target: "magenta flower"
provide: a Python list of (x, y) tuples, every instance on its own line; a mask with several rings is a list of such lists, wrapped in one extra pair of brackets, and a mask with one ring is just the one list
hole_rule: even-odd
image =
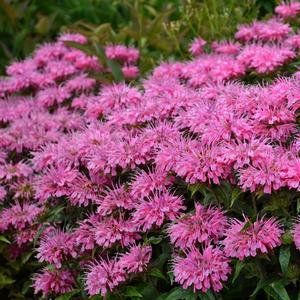
[(46, 296), (54, 294), (63, 294), (69, 292), (74, 289), (75, 281), (73, 274), (68, 269), (55, 270), (51, 270), (44, 268), (41, 272), (34, 274), (33, 279), (32, 277), (33, 283), (34, 293), (37, 294), (41, 292), (45, 298)]
[(201, 243), (208, 244), (213, 240), (216, 244), (222, 236), (227, 227), (227, 219), (224, 214), (220, 209), (211, 207), (206, 208), (199, 204), (195, 204), (195, 214), (188, 214), (184, 215), (181, 219), (177, 219), (175, 223), (170, 225), (168, 231), (171, 241), (176, 247), (180, 247), (180, 249), (184, 249), (193, 247), (197, 242)]
[(0, 214), (0, 220), (3, 220), (3, 223), (7, 225), (1, 230), (9, 229), (7, 228), (11, 225), (13, 228), (21, 230), (28, 226), (33, 224), (33, 223), (39, 215), (43, 212), (43, 208), (36, 205), (25, 202), (21, 204), (20, 202), (16, 202), (15, 204), (10, 207), (4, 209)]
[(126, 273), (135, 273), (144, 271), (149, 263), (151, 258), (152, 253), (152, 249), (151, 246), (132, 246), (128, 252), (124, 254), (122, 254), (118, 261), (118, 266)]
[(86, 274), (86, 289), (90, 296), (101, 294), (104, 298), (108, 291), (111, 291), (122, 282), (125, 281), (126, 277), (125, 274), (119, 267), (116, 260), (107, 260), (102, 259), (97, 262), (90, 263), (88, 270)]
[[(281, 244), (281, 240), (280, 238), (283, 232), (278, 221), (273, 217), (267, 220), (261, 219), (257, 219), (252, 225), (246, 216), (244, 221), (240, 221), (237, 219), (232, 219), (230, 228), (224, 233), (225, 237), (223, 241), (224, 249), (224, 253), (229, 257), (235, 257), (239, 259), (239, 260), (243, 260), (247, 257), (252, 256), (256, 256), (258, 252), (266, 253)], [(249, 227), (247, 226), (249, 222)]]
[(275, 12), (280, 16), (284, 18), (293, 18), (297, 16), (300, 11), (300, 3), (295, 1), (290, 1), (292, 2), (283, 2), (275, 8)]
[(181, 196), (176, 196), (167, 192), (157, 193), (153, 196), (141, 201), (137, 206), (135, 211), (133, 213), (133, 222), (140, 228), (144, 231), (146, 231), (154, 225), (161, 226), (165, 220), (174, 220), (180, 215), (180, 211), (184, 210), (185, 208), (183, 205), (183, 200)]
[(191, 44), (189, 48), (189, 52), (194, 56), (196, 56), (200, 55), (203, 51), (203, 46), (206, 45), (207, 42), (203, 39), (200, 37), (195, 39), (194, 40)]
[(218, 293), (222, 288), (222, 281), (226, 281), (231, 271), (229, 264), (229, 259), (225, 257), (223, 252), (218, 248), (214, 248), (209, 246), (201, 252), (196, 248), (192, 248), (189, 252), (187, 252), (185, 257), (176, 256), (174, 259), (173, 270), (175, 278), (175, 281), (182, 285), (185, 290), (192, 285), (195, 293), (198, 289), (204, 293), (211, 288)]
[(298, 217), (293, 229), (293, 238), (295, 245), (298, 250), (300, 250), (300, 221), (299, 217)]
[(75, 238), (73, 234), (64, 232), (60, 230), (55, 230), (50, 232), (50, 233), (43, 237), (37, 250), (38, 254), (36, 256), (40, 262), (46, 261), (47, 262), (55, 265), (56, 268), (61, 268), (64, 259), (68, 257), (76, 257), (77, 253), (75, 247)]

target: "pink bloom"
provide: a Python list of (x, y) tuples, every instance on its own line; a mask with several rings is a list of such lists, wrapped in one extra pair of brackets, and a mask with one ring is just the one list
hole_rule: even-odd
[(119, 218), (111, 216), (99, 220), (97, 223), (93, 224), (95, 236), (95, 241), (98, 245), (106, 248), (110, 247), (117, 242), (121, 242), (120, 243), (122, 247), (127, 246), (133, 243), (138, 239), (140, 239), (140, 235), (137, 232), (137, 224), (131, 220), (127, 220), (120, 216)]
[(174, 195), (168, 192), (164, 192), (160, 193), (155, 193), (153, 196), (141, 201), (137, 206), (135, 211), (133, 213), (133, 222), (144, 231), (148, 230), (154, 225), (161, 226), (165, 220), (174, 220), (180, 215), (180, 211), (186, 209), (183, 205), (183, 201), (182, 197)]
[(153, 170), (155, 171), (148, 171), (140, 170), (134, 175), (130, 190), (131, 195), (136, 199), (144, 198), (149, 196), (153, 193), (159, 191), (163, 191), (172, 184), (172, 177), (168, 178), (168, 172), (158, 169)]
[(171, 241), (176, 247), (180, 247), (180, 249), (184, 249), (193, 247), (197, 242), (206, 244), (213, 240), (216, 244), (223, 235), (227, 225), (227, 219), (224, 214), (220, 209), (210, 207), (206, 208), (199, 204), (195, 204), (195, 214), (188, 214), (184, 215), (181, 219), (177, 219), (175, 223), (170, 225), (168, 230), (170, 237)]
[(24, 202), (22, 204), (18, 202), (15, 203), (15, 204), (10, 207), (4, 209), (0, 214), (0, 220), (2, 219), (5, 224), (6, 224), (6, 228), (4, 229), (7, 229), (9, 225), (10, 225), (16, 229), (20, 230), (25, 228), (26, 226), (31, 225), (42, 212), (43, 208), (37, 206), (37, 205)]
[(295, 57), (295, 53), (288, 47), (272, 45), (265, 45), (251, 44), (246, 46), (241, 52), (238, 57), (238, 61), (242, 63), (249, 68), (253, 69), (260, 74), (273, 72), (277, 68), (285, 64), (286, 62)]
[(51, 270), (44, 268), (42, 272), (34, 274), (33, 278), (33, 283), (34, 293), (37, 294), (41, 291), (44, 297), (50, 294), (63, 294), (69, 292), (74, 289), (75, 281), (73, 274), (67, 269), (57, 270)]
[(201, 54), (202, 54), (203, 50), (203, 46), (206, 45), (207, 42), (203, 39), (200, 36), (199, 38), (195, 38), (193, 42), (190, 44), (189, 51), (193, 56), (197, 56)]
[(121, 185), (123, 186), (117, 186), (111, 189), (107, 189), (107, 190), (104, 196), (96, 202), (100, 205), (97, 210), (98, 213), (103, 216), (111, 214), (115, 209), (119, 209), (124, 208), (122, 209), (130, 210), (134, 207), (132, 197), (128, 191), (126, 191), (125, 186)]
[(228, 54), (235, 55), (239, 53), (241, 46), (241, 44), (237, 42), (228, 41), (224, 41), (218, 42), (214, 41), (211, 46), (214, 51), (214, 52), (222, 54)]
[(88, 270), (86, 274), (86, 289), (91, 297), (100, 293), (104, 298), (108, 291), (111, 291), (122, 282), (125, 281), (126, 277), (125, 274), (119, 267), (116, 260), (111, 260), (107, 261), (102, 259), (98, 262), (90, 263)]
[(136, 62), (139, 58), (139, 50), (133, 47), (127, 47), (123, 45), (109, 45), (105, 47), (105, 52), (106, 56), (110, 59), (117, 60), (123, 63), (128, 63), (128, 64)]
[(87, 42), (87, 38), (85, 36), (78, 33), (63, 33), (57, 40), (60, 42), (70, 41), (75, 42), (81, 44), (86, 44)]
[[(251, 256), (256, 256), (258, 251), (262, 253), (266, 253), (281, 244), (281, 240), (280, 238), (283, 232), (278, 221), (273, 217), (267, 220), (261, 219), (257, 219), (252, 225), (246, 216), (244, 221), (240, 221), (237, 219), (233, 219), (230, 227), (225, 233), (225, 238), (223, 241), (224, 249), (224, 253), (229, 257), (235, 257), (240, 260), (244, 260), (244, 258)], [(249, 226), (246, 225), (249, 223)]]
[(293, 238), (295, 245), (298, 250), (300, 250), (300, 221), (299, 217), (298, 217), (293, 229)]
[(55, 167), (50, 167), (47, 169), (45, 174), (41, 174), (38, 178), (36, 184), (36, 196), (40, 201), (44, 201), (51, 197), (60, 197), (65, 195), (69, 195), (69, 191), (74, 181), (79, 175), (78, 171), (69, 167), (60, 164), (59, 166)]
[(267, 21), (256, 21), (249, 25), (243, 25), (239, 26), (239, 30), (235, 35), (236, 38), (247, 42), (252, 40), (269, 41), (281, 40), (287, 36), (291, 31), (291, 27), (287, 24), (285, 24), (276, 19), (270, 19)]
[(185, 257), (176, 256), (174, 259), (173, 272), (175, 277), (175, 281), (179, 283), (186, 289), (192, 285), (195, 293), (199, 289), (204, 293), (210, 288), (217, 292), (222, 289), (222, 281), (226, 281), (231, 271), (229, 264), (229, 259), (225, 257), (223, 252), (218, 248), (214, 248), (211, 246), (206, 247), (202, 253), (196, 248), (193, 248), (187, 252)]
[(275, 8), (275, 12), (280, 16), (284, 18), (293, 18), (297, 16), (300, 11), (300, 3), (295, 1), (291, 1), (290, 3), (286, 2), (283, 2)]
[(40, 262), (46, 261), (51, 264), (54, 264), (56, 268), (61, 268), (64, 259), (68, 257), (76, 257), (77, 253), (75, 249), (75, 240), (73, 234), (64, 232), (60, 230), (55, 230), (43, 237), (37, 250), (38, 254), (36, 256)]
[(127, 65), (129, 66), (125, 65), (127, 66), (122, 67), (122, 72), (124, 76), (124, 78), (129, 79), (134, 79), (138, 76), (139, 72), (139, 71), (138, 67), (131, 65)]
[(6, 191), (4, 187), (2, 186), (0, 186), (0, 203), (4, 202), (5, 197), (6, 195)]
[(152, 254), (152, 250), (151, 246), (132, 246), (129, 251), (129, 252), (126, 253), (121, 255), (118, 262), (118, 266), (126, 273), (135, 273), (144, 271), (149, 263)]
[(26, 164), (22, 162), (20, 162), (16, 164), (8, 164), (0, 165), (0, 179), (7, 181), (8, 181), (14, 178), (28, 177), (29, 176), (32, 174), (32, 169)]

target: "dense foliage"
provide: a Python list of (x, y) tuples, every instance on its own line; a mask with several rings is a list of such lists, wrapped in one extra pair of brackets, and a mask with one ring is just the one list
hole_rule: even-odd
[[(103, 44), (93, 26), (90, 31), (62, 34), (53, 42), (38, 46), (30, 56), (21, 61), (15, 61), (6, 67), (6, 76), (0, 79), (0, 291), (3, 299), (154, 299), (166, 300), (187, 299), (299, 299), (300, 241), (300, 196), (299, 124), (300, 92), (299, 52), (300, 46), (299, 20), (300, 2), (276, 6), (274, 15), (266, 19), (239, 25), (231, 40), (212, 30), (212, 38), (197, 35), (185, 48), (189, 50), (190, 60), (179, 60), (183, 38), (177, 49), (178, 53), (156, 67), (146, 75), (141, 67), (149, 44), (142, 49), (115, 43)], [(157, 46), (152, 53), (160, 53)], [(111, 31), (105, 26), (104, 33)]]

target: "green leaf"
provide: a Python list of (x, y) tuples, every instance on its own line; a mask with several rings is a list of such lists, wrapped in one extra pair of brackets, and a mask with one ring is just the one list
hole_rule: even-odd
[(126, 289), (125, 295), (123, 296), (128, 297), (137, 297), (142, 298), (143, 296), (144, 295), (140, 294), (134, 286), (127, 286)]
[(13, 284), (16, 281), (14, 280), (13, 279), (9, 277), (4, 274), (0, 273), (0, 289), (4, 288), (5, 286)]
[(64, 43), (73, 48), (75, 48), (79, 50), (80, 50), (88, 55), (93, 55), (93, 53), (90, 48), (89, 46), (80, 44), (72, 41), (65, 41)]
[(282, 272), (285, 273), (287, 272), (290, 259), (291, 254), (290, 252), (290, 248), (288, 247), (281, 247), (280, 249), (279, 260)]
[(243, 192), (242, 190), (236, 187), (232, 192), (231, 199), (230, 207), (232, 207), (233, 206), (235, 202)]
[(154, 277), (160, 278), (166, 280), (166, 279), (163, 273), (157, 268), (153, 268), (149, 271), (149, 275), (150, 275)]
[(251, 228), (249, 227), (253, 224), (252, 223), (249, 219), (245, 224), (241, 230), (241, 232), (245, 232), (248, 228)]
[(243, 261), (238, 260), (235, 266), (235, 271), (232, 281), (233, 284), (238, 277), (241, 271), (244, 267), (247, 264)]
[(271, 277), (273, 278), (268, 278), (259, 280), (259, 281), (255, 289), (251, 295), (250, 296), (250, 297), (254, 297), (260, 290), (265, 288), (267, 286), (271, 284), (276, 281), (276, 278), (275, 278)]
[(23, 254), (21, 258), (22, 265), (23, 263), (24, 265), (27, 261), (28, 263), (28, 261), (33, 254), (33, 252), (29, 252), (24, 254)]
[(123, 74), (119, 63), (115, 61), (107, 59), (107, 64), (110, 68), (113, 75), (114, 79), (116, 82), (120, 82), (124, 80)]
[(297, 213), (299, 213), (300, 211), (300, 198), (298, 198), (297, 201)]
[(191, 193), (191, 197), (193, 197), (196, 192), (199, 191), (203, 190), (204, 186), (203, 184), (198, 184), (198, 183), (196, 184), (192, 184), (188, 185), (187, 189), (188, 187), (188, 189)]
[(76, 290), (73, 290), (69, 292), (59, 296), (60, 297), (55, 298), (55, 300), (67, 300), (71, 299), (74, 295), (78, 294), (81, 291), (78, 289), (74, 289)]
[(269, 286), (264, 287), (264, 291), (268, 294), (274, 299), (277, 300), (290, 300), (290, 298), (285, 288), (281, 282), (279, 281), (271, 283)]
[(195, 298), (195, 294), (190, 290), (185, 290), (179, 287), (171, 291), (169, 295), (164, 299), (167, 300), (180, 300), (184, 299), (188, 300), (189, 299), (193, 299)]
[(160, 243), (163, 239), (163, 236), (158, 236), (160, 237), (151, 237), (148, 239), (146, 241), (147, 244), (152, 244), (156, 245)]
[(5, 236), (1, 235), (0, 237), (0, 241), (4, 242), (8, 244), (12, 244), (11, 243)]

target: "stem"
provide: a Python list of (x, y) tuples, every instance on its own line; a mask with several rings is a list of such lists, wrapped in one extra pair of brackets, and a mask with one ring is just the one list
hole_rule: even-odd
[(256, 199), (254, 194), (251, 194), (252, 205), (255, 213), (257, 217), (258, 212), (256, 203)]

